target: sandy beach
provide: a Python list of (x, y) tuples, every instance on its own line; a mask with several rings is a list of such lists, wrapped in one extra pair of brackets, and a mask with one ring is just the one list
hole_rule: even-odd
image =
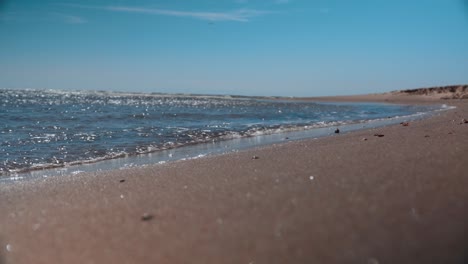
[(71, 176), (28, 180), (0, 186), (0, 263), (291, 263), (468, 263), (468, 124), (461, 121), (468, 118), (468, 100), (444, 100), (439, 96), (396, 94), (381, 95), (317, 98), (307, 100), (336, 101), (367, 101), (401, 103), (431, 103), (453, 105), (456, 109), (441, 112), (430, 118), (409, 123), (347, 133), (342, 133), (329, 137), (288, 142), (222, 155), (108, 172), (84, 173)]

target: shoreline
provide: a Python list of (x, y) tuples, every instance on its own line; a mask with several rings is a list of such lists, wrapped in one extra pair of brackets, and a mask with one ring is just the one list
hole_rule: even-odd
[(456, 109), (455, 108), (441, 108), (428, 112), (420, 113), (404, 116), (393, 117), (384, 119), (377, 119), (339, 124), (322, 126), (253, 136), (249, 136), (216, 141), (217, 142), (203, 142), (184, 146), (158, 150), (146, 153), (134, 155), (121, 155), (114, 157), (82, 162), (75, 162), (57, 165), (52, 165), (49, 167), (37, 167), (19, 171), (13, 171), (8, 174), (0, 175), (0, 184), (5, 183), (19, 181), (25, 181), (36, 178), (59, 177), (75, 175), (81, 173), (90, 173), (125, 169), (129, 167), (149, 166), (171, 162), (188, 160), (227, 154), (231, 152), (243, 151), (256, 148), (260, 148), (275, 144), (281, 144), (293, 141), (316, 139), (327, 137), (337, 136), (334, 130), (339, 127), (341, 135), (357, 131), (374, 129), (398, 124), (402, 122), (410, 122), (428, 118), (441, 112)]
[[(207, 156), (220, 155), (235, 151), (240, 151), (293, 140), (300, 140), (333, 136), (335, 128), (340, 128), (342, 132), (348, 132), (385, 126), (429, 117), (440, 111), (448, 111), (451, 107), (433, 100), (403, 100), (389, 101), (387, 94), (382, 94), (375, 97), (377, 95), (343, 96), (299, 98), (293, 100), (318, 103), (371, 103), (417, 105), (440, 105), (441, 107), (422, 113), (378, 119), (332, 122), (337, 124), (327, 124), (323, 125), (313, 124), (309, 126), (292, 128), (279, 132), (266, 133), (259, 135), (247, 135), (234, 138), (200, 142), (179, 146), (164, 148), (137, 154), (120, 153), (109, 157), (101, 157), (94, 160), (81, 160), (57, 164), (46, 164), (0, 173), (0, 183), (4, 182), (22, 180), (29, 180), (30, 178), (53, 177), (68, 175), (73, 175), (84, 172), (88, 173), (122, 169), (131, 166), (146, 166), (158, 163), (174, 162), (180, 160), (194, 159)], [(283, 98), (279, 100), (289, 100)]]
[[(388, 102), (437, 102), (458, 107), (426, 119), (411, 121), (408, 126), (394, 125), (351, 132), (332, 137), (293, 141), (203, 158), (121, 170), (78, 174), (71, 177), (52, 177), (3, 185), (0, 221), (0, 263), (162, 263), (430, 263), (461, 263), (467, 259), (468, 231), (468, 193), (463, 189), (468, 183), (468, 124), (459, 124), (463, 118), (468, 118), (468, 101), (386, 97), (379, 99)], [(370, 94), (370, 100), (379, 100)]]

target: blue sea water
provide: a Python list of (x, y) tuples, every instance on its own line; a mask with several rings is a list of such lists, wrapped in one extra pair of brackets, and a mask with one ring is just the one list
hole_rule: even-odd
[(227, 96), (213, 96), (125, 93), (98, 91), (20, 90), (7, 89), (0, 89), (0, 175), (46, 168), (67, 166), (150, 153), (200, 144), (279, 133), (308, 130), (326, 127), (337, 127), (345, 124), (364, 123), (373, 120), (418, 114), (432, 111), (441, 107), (361, 103), (323, 103), (281, 100), (266, 97), (262, 98)]

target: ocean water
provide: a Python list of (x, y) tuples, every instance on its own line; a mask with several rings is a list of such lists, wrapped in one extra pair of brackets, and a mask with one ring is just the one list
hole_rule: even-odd
[(317, 129), (326, 127), (333, 128), (348, 124), (359, 124), (375, 120), (426, 113), (440, 108), (440, 106), (419, 106), (364, 103), (323, 103), (281, 100), (269, 98), (259, 98), (224, 96), (175, 95), (161, 94), (122, 93), (99, 91), (18, 90), (17, 90), (0, 89), (0, 176), (47, 168), (61, 167), (158, 152), (166, 150), (196, 145), (242, 138), (250, 138), (265, 135)]

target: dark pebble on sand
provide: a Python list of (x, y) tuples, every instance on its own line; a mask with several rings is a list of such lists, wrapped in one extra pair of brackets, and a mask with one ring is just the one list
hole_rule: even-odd
[(428, 135), (423, 136), (426, 138), (431, 137)]
[(409, 126), (409, 123), (407, 122), (406, 122), (399, 123), (403, 126)]
[(121, 179), (119, 182), (121, 183), (125, 182), (125, 179)]
[(459, 124), (464, 124), (468, 123), (468, 120), (466, 119), (462, 119), (461, 123)]
[(257, 156), (252, 156), (252, 158), (253, 160), (258, 159), (260, 158)]
[(146, 213), (144, 213), (141, 218), (142, 221), (148, 221), (152, 219), (153, 219), (153, 215)]
[(374, 136), (379, 137), (384, 137), (384, 135), (382, 134), (374, 134)]

